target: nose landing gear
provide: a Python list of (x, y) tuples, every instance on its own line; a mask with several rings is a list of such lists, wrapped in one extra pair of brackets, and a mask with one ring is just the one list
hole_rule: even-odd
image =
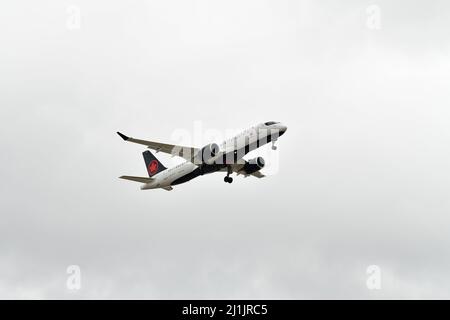
[(277, 150), (277, 146), (275, 144), (276, 140), (273, 140), (272, 143), (272, 150)]
[(231, 177), (226, 176), (225, 178), (224, 176), (224, 182), (232, 183), (233, 182), (233, 178)]
[(231, 172), (232, 174), (232, 170), (231, 166), (228, 166), (227, 169), (227, 175), (228, 176), (224, 177), (224, 182), (228, 183), (232, 183), (233, 182), (233, 178), (231, 177), (230, 176)]

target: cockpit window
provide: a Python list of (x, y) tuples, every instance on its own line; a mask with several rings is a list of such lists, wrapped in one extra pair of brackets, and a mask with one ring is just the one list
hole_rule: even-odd
[(268, 126), (273, 125), (279, 123), (274, 121), (268, 121), (270, 122), (266, 122), (265, 125)]

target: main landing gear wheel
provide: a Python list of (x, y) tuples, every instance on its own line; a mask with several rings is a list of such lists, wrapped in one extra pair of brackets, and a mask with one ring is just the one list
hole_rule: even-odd
[(233, 178), (231, 177), (226, 176), (225, 178), (224, 176), (224, 182), (232, 183), (233, 182)]

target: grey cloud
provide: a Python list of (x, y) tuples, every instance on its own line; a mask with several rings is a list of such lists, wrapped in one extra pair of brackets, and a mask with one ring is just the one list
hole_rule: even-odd
[[(449, 116), (448, 4), (443, 1), (378, 1), (382, 15), (382, 29), (376, 32), (365, 27), (366, 7), (374, 2), (349, 1), (337, 4), (333, 1), (227, 1), (150, 1), (131, 4), (78, 1), (81, 12), (81, 29), (69, 31), (65, 25), (68, 5), (51, 0), (36, 4), (4, 3), (0, 11), (2, 48), (0, 55), (0, 145), (1, 202), (0, 247), (0, 298), (272, 298), (449, 298), (449, 247), (448, 226), (450, 172), (448, 168)], [(125, 143), (114, 134), (118, 129), (137, 137), (169, 142), (174, 129), (191, 130), (198, 119), (204, 127), (217, 129), (244, 128), (260, 121), (280, 120), (290, 127), (279, 142), (280, 166), (278, 174), (263, 180), (237, 179), (231, 186), (224, 183), (220, 174), (201, 177), (170, 192), (158, 190), (143, 193), (136, 184), (117, 180), (121, 174), (143, 174), (142, 147)], [(66, 266), (78, 264), (82, 272), (82, 289), (73, 293), (66, 288)], [(379, 264), (382, 272), (382, 290), (372, 292), (366, 288), (366, 267)], [(169, 164), (175, 160), (161, 156), (162, 162)]]

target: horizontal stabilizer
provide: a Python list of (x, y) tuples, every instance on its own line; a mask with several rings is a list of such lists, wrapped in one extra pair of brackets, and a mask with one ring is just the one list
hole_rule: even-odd
[(149, 183), (153, 181), (155, 179), (146, 177), (127, 176), (122, 176), (118, 178), (129, 180), (142, 183)]

